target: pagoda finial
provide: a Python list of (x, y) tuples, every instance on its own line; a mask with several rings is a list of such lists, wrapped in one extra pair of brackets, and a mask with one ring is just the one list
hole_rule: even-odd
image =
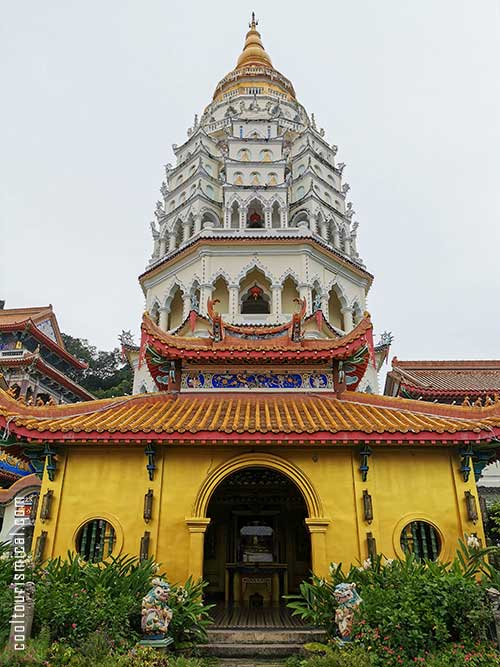
[(243, 51), (240, 56), (237, 63), (237, 68), (240, 68), (248, 66), (263, 66), (272, 67), (272, 63), (262, 44), (261, 37), (257, 29), (258, 22), (255, 17), (255, 13), (253, 11), (249, 25), (250, 30), (247, 32)]

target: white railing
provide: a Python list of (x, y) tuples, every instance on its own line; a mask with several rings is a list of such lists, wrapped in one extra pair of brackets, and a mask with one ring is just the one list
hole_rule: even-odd
[(1, 350), (0, 353), (0, 357), (3, 358), (22, 358), (31, 353), (27, 350), (23, 349), (16, 349), (14, 350)]

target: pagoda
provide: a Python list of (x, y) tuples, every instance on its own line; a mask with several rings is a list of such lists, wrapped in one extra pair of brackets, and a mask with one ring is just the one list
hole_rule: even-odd
[(336, 150), (297, 99), (292, 83), (274, 67), (252, 18), (237, 65), (216, 86), (213, 99), (188, 132), (187, 141), (174, 147), (176, 166), (168, 165), (153, 223), (153, 254), (139, 280), (146, 299), (139, 346), (123, 336), (123, 348), (135, 370), (134, 395), (66, 405), (29, 406), (0, 391), (0, 432), (7, 451), (28, 461), (43, 479), (34, 537), (35, 560), (65, 555), (70, 550), (93, 563), (124, 553), (157, 560), (175, 581), (204, 577), (208, 596), (224, 606), (275, 608), (312, 572), (327, 577), (330, 562), (356, 563), (379, 553), (391, 558), (413, 553), (419, 558), (451, 560), (459, 540), (470, 534), (485, 542), (476, 484), (486, 464), (497, 459), (500, 434), (500, 403), (495, 399), (482, 406), (457, 406), (377, 394), (377, 369), (389, 353), (389, 334), (376, 346), (365, 300), (373, 279), (357, 251), (357, 227)]
[(383, 357), (373, 349), (371, 324), (366, 316), (366, 297), (373, 280), (358, 252), (355, 213), (348, 199), (349, 185), (343, 181), (344, 164), (336, 162), (337, 146), (328, 144), (324, 132), (298, 101), (292, 83), (275, 68), (263, 46), (254, 15), (235, 68), (217, 84), (211, 103), (188, 131), (185, 143), (173, 146), (176, 165), (167, 164), (152, 228), (154, 246), (150, 263), (140, 278), (148, 309), (143, 321), (141, 349), (125, 348), (136, 370), (134, 392), (171, 389), (188, 390), (334, 390), (334, 367), (348, 390), (378, 391), (377, 365)]

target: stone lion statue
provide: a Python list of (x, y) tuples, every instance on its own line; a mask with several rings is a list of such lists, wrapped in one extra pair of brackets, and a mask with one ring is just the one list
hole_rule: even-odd
[(167, 603), (170, 595), (170, 586), (163, 578), (154, 578), (152, 581), (152, 587), (142, 600), (142, 611), (141, 626), (143, 633), (151, 639), (156, 638), (164, 638), (168, 631), (168, 629), (173, 613)]
[(334, 596), (338, 604), (335, 615), (335, 621), (337, 624), (341, 638), (345, 641), (349, 641), (351, 635), (354, 616), (355, 612), (361, 604), (362, 600), (357, 591), (355, 583), (342, 583), (335, 586), (334, 592)]

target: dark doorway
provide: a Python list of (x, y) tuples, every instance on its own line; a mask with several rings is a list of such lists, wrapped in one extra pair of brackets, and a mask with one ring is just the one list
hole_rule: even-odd
[(209, 503), (207, 515), (211, 520), (205, 535), (204, 564), (204, 577), (209, 583), (206, 597), (229, 606), (237, 606), (248, 609), (275, 608), (284, 605), (283, 595), (297, 591), (301, 581), (308, 577), (311, 569), (311, 551), (309, 534), (304, 520), (307, 516), (307, 509), (300, 491), (286, 476), (274, 470), (258, 467), (250, 467), (234, 473), (225, 479), (215, 491)]

